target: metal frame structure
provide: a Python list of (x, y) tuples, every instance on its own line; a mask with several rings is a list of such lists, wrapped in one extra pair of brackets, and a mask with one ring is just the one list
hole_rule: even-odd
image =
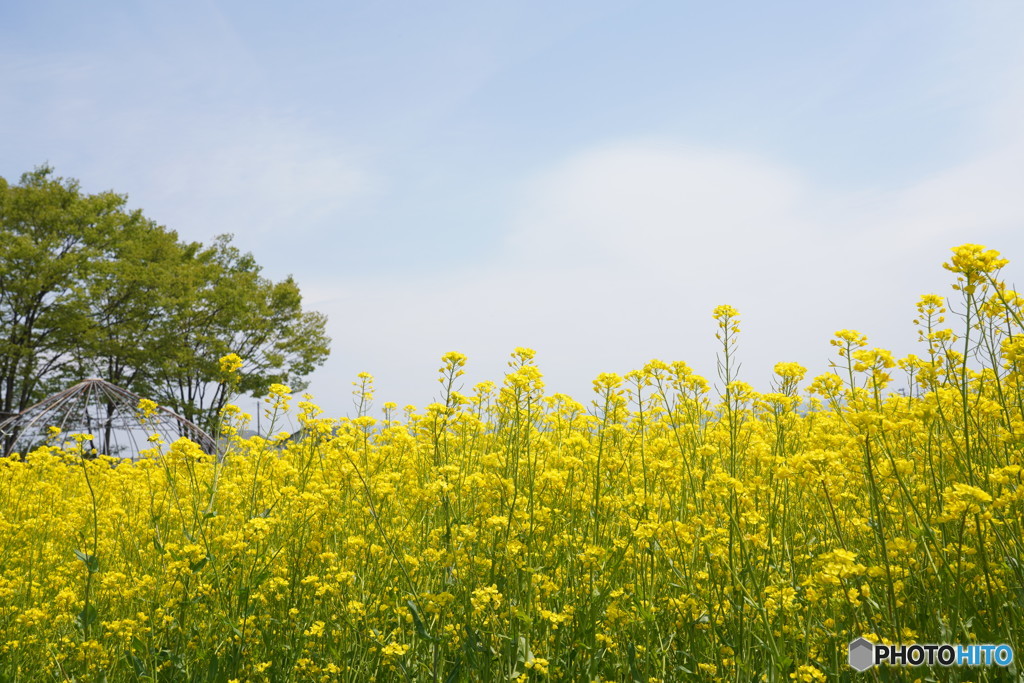
[(99, 378), (89, 378), (41, 401), (21, 412), (0, 422), (0, 446), (5, 457), (17, 453), (23, 455), (40, 446), (54, 441), (50, 428), (55, 427), (60, 430), (59, 443), (73, 433), (92, 434), (94, 439), (82, 445), (87, 449), (96, 448), (96, 453), (134, 459), (149, 445), (150, 436), (156, 434), (168, 442), (184, 436), (199, 445), (208, 454), (218, 454), (215, 440), (199, 427), (168, 409), (158, 406), (151, 416), (145, 418), (138, 412), (141, 396)]

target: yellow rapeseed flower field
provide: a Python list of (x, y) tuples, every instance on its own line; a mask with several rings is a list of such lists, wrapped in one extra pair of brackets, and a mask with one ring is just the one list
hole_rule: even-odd
[[(729, 306), (717, 307), (720, 393), (682, 362), (653, 361), (632, 373), (598, 375), (592, 401), (547, 394), (530, 349), (516, 349), (503, 384), (482, 383), (468, 396), (456, 390), (467, 358), (445, 354), (440, 373), (443, 400), (420, 410), (385, 404), (382, 418), (371, 417), (372, 377), (360, 375), (356, 417), (327, 419), (308, 399), (297, 402), (305, 439), (238, 437), (247, 416), (229, 406), (222, 429), (230, 445), (222, 459), (166, 434), (134, 463), (81, 453), (84, 436), (57, 435), (53, 445), (0, 462), (0, 680), (153, 681), (597, 681), (819, 681), (848, 676), (847, 643), (861, 635), (880, 642), (1008, 643), (1020, 654), (1024, 629), (1024, 299), (999, 279), (1005, 259), (978, 245), (963, 245), (946, 265), (956, 277), (953, 301), (929, 294), (918, 303), (922, 355), (896, 358), (851, 329), (836, 333), (834, 371), (806, 381), (800, 364), (779, 363), (771, 390), (759, 393), (736, 376), (741, 314)], [(947, 680), (1003, 680), (1020, 669), (923, 669), (890, 671), (891, 675)], [(267, 401), (269, 415), (282, 415), (294, 397), (278, 384)]]

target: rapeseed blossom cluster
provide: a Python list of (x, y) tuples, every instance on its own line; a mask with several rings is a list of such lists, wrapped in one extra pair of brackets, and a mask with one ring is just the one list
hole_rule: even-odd
[[(717, 306), (720, 392), (684, 363), (653, 360), (631, 373), (598, 375), (590, 401), (546, 392), (532, 349), (515, 349), (505, 379), (460, 393), (467, 357), (453, 351), (440, 360), (441, 399), (422, 410), (385, 403), (381, 418), (372, 411), (373, 377), (363, 372), (355, 383), (355, 417), (327, 419), (307, 395), (296, 401), (303, 439), (239, 437), (250, 417), (231, 405), (223, 413), (223, 454), (208, 454), (171, 434), (154, 435), (153, 448), (131, 462), (85, 451), (89, 436), (52, 432), (46, 446), (0, 462), (0, 680), (297, 681), (432, 680), (825, 681), (848, 674), (846, 644), (862, 635), (878, 642), (1008, 643), (1024, 653), (1024, 345), (1024, 302), (998, 278), (1005, 261), (995, 251), (964, 244), (946, 266), (959, 276), (954, 302), (929, 294), (917, 306), (922, 355), (897, 358), (852, 329), (835, 333), (833, 371), (805, 382), (806, 368), (794, 362), (779, 362), (769, 391), (761, 394), (737, 376), (742, 351), (738, 310)], [(295, 398), (287, 386), (273, 385), (266, 403), (271, 435)], [(944, 680), (994, 680), (1007, 672), (949, 668), (919, 675)], [(230, 355), (220, 360), (225, 375), (239, 373), (243, 359)], [(143, 422), (157, 407), (143, 402), (138, 413)], [(961, 318), (959, 330), (943, 327), (947, 315)]]

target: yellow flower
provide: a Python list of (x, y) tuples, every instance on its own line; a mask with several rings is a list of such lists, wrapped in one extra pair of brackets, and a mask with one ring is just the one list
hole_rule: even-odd
[(790, 674), (790, 678), (801, 683), (814, 683), (820, 681), (828, 681), (827, 677), (816, 667), (812, 665), (800, 665), (796, 671)]
[(966, 484), (958, 483), (943, 491), (944, 513), (949, 518), (954, 519), (966, 514), (980, 513), (982, 508), (992, 502), (992, 496), (980, 488)]
[(158, 411), (158, 404), (150, 399), (143, 398), (138, 401), (137, 410), (141, 420), (147, 420), (152, 417)]
[(952, 249), (954, 255), (949, 263), (944, 263), (943, 267), (953, 272), (963, 274), (969, 277), (979, 274), (992, 273), (1006, 265), (1009, 261), (1000, 257), (1000, 253), (996, 250), (988, 249), (981, 245), (973, 244), (964, 244)]
[[(897, 360), (855, 330), (840, 330), (832, 340), (843, 362), (811, 382), (806, 399), (797, 393), (807, 369), (794, 362), (777, 363), (767, 393), (736, 379), (732, 359), (739, 313), (728, 305), (714, 309), (729, 368), (719, 374), (728, 405), (711, 396), (709, 383), (683, 361), (650, 361), (639, 371), (596, 375), (597, 400), (585, 405), (564, 394), (546, 394), (531, 349), (516, 349), (506, 377), (478, 384), (473, 395), (462, 395), (455, 381), (467, 359), (455, 351), (443, 356), (444, 392), (426, 409), (386, 402), (383, 417), (369, 413), (373, 377), (362, 372), (355, 381), (356, 415), (328, 420), (306, 394), (297, 405), (305, 440), (236, 435), (249, 417), (232, 405), (222, 411), (224, 453), (214, 458), (172, 430), (164, 435), (171, 447), (149, 448), (137, 459), (80, 458), (92, 435), (32, 434), (50, 443), (16, 458), (0, 458), (0, 546), (9, 549), (0, 576), (0, 679), (50, 678), (96, 680), (107, 670), (127, 671), (123, 643), (146, 643), (137, 653), (157, 679), (223, 652), (247, 652), (238, 674), (253, 680), (272, 678), (283, 661), (301, 681), (367, 680), (430, 672), (435, 652), (479, 653), (480, 678), (503, 677), (508, 666), (485, 653), (518, 652), (522, 680), (657, 675), (686, 648), (694, 680), (789, 680), (817, 683), (841, 670), (847, 644), (861, 635), (877, 643), (923, 639), (954, 622), (978, 627), (963, 633), (965, 643), (1023, 628), (1017, 611), (992, 609), (1013, 600), (1021, 554), (1013, 539), (1024, 520), (1024, 300), (992, 276), (1003, 260), (980, 247), (955, 254), (960, 286), (984, 287), (957, 330), (939, 329), (945, 300), (928, 294), (918, 302), (916, 326), (924, 351)], [(279, 409), (287, 407), (290, 389), (277, 383), (271, 390), (263, 435), (296, 428)], [(770, 670), (758, 657), (756, 643), (787, 642), (793, 662)], [(637, 334), (662, 320), (637, 320)], [(900, 392), (883, 392), (892, 372)], [(103, 420), (88, 423), (102, 441)], [(141, 402), (140, 416), (160, 408)], [(174, 651), (177, 659), (142, 655)], [(683, 641), (648, 636), (677, 633)]]
[(236, 353), (230, 353), (218, 359), (221, 373), (225, 375), (230, 375), (240, 370), (243, 365), (243, 360)]
[(268, 391), (270, 397), (275, 398), (285, 398), (291, 396), (291, 389), (286, 385), (278, 383), (270, 384)]
[(791, 362), (779, 362), (774, 367), (774, 372), (781, 377), (798, 381), (802, 380), (808, 370), (799, 364)]
[(848, 350), (865, 347), (867, 343), (867, 336), (854, 330), (843, 329), (836, 332), (835, 335), (836, 339), (831, 340), (830, 344), (840, 348), (840, 355), (845, 356)]
[(614, 373), (600, 373), (593, 383), (594, 391), (600, 393), (614, 390), (621, 386), (623, 381), (619, 375)]
[(496, 585), (492, 584), (491, 586), (476, 589), (472, 592), (471, 603), (475, 611), (483, 611), (489, 608), (496, 609), (500, 607), (502, 603), (503, 596), (497, 589)]
[(730, 305), (719, 305), (714, 308), (713, 313), (714, 318), (721, 321), (726, 319), (735, 317), (739, 315), (739, 311)]
[(382, 654), (391, 657), (400, 657), (405, 655), (409, 651), (410, 647), (409, 645), (392, 642), (386, 645), (382, 650)]
[(542, 676), (549, 674), (549, 663), (548, 659), (535, 657), (525, 662), (525, 668), (530, 671)]

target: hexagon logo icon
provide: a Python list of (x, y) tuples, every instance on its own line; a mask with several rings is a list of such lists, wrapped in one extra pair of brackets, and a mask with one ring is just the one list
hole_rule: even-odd
[(860, 672), (866, 671), (874, 665), (874, 645), (866, 639), (862, 637), (852, 641), (849, 645), (848, 664), (854, 669)]

